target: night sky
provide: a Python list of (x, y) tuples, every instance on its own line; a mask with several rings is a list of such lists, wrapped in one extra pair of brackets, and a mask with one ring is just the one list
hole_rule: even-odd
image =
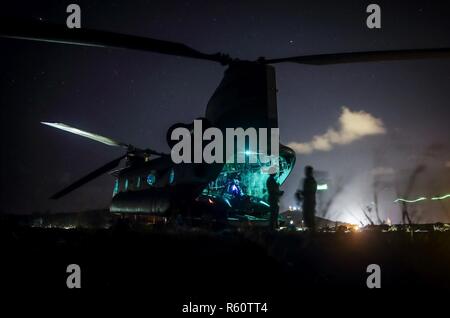
[[(97, 48), (5, 39), (0, 39), (1, 135), (1, 211), (11, 213), (29, 213), (37, 211), (63, 212), (106, 207), (111, 197), (113, 178), (107, 174), (56, 202), (47, 198), (88, 172), (121, 155), (123, 151), (41, 125), (41, 121), (60, 122), (143, 147), (169, 152), (165, 139), (167, 127), (176, 122), (188, 122), (203, 115), (209, 98), (220, 81), (225, 68), (215, 63), (130, 50)], [(407, 186), (409, 176), (419, 164), (427, 167), (414, 184), (410, 197), (442, 195), (450, 192), (450, 59), (347, 64), (328, 66), (310, 66), (287, 63), (277, 65), (278, 111), (282, 143), (306, 143), (332, 128), (338, 130), (343, 105), (353, 112), (363, 111), (381, 122), (384, 132), (334, 146), (330, 150), (298, 154), (296, 167), (284, 186), (283, 208), (296, 203), (293, 194), (299, 183), (306, 163), (330, 174), (334, 191), (339, 184), (342, 189), (330, 209), (329, 218), (355, 223), (363, 218), (360, 209), (372, 202), (374, 178), (380, 177), (386, 185), (379, 193), (383, 218), (399, 221), (398, 206), (392, 202)], [(445, 1), (90, 1), (75, 1), (82, 8), (82, 27), (181, 42), (206, 53), (223, 52), (242, 59), (273, 58), (310, 54), (381, 50), (450, 47), (450, 5)], [(21, 1), (2, 5), (0, 17), (17, 17), (65, 24), (66, 6), (74, 1)], [(450, 221), (450, 205), (449, 200), (414, 206), (417, 221)], [(366, 6), (373, 2), (382, 8), (382, 30), (371, 30), (366, 27)]]

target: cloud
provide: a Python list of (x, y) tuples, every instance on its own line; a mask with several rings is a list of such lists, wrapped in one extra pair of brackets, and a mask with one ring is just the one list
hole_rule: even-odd
[(314, 136), (311, 141), (302, 143), (294, 142), (289, 143), (288, 146), (295, 150), (297, 153), (304, 154), (309, 154), (315, 151), (330, 151), (335, 146), (349, 144), (364, 137), (374, 135), (385, 134), (386, 130), (381, 119), (379, 119), (364, 111), (353, 111), (344, 106), (341, 113), (339, 120), (338, 128), (329, 128), (324, 134)]

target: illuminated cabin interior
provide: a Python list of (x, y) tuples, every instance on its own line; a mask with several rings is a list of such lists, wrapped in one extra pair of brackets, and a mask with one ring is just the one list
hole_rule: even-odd
[[(210, 182), (199, 197), (208, 200), (212, 205), (219, 201), (225, 202), (232, 212), (240, 214), (240, 212), (266, 218), (269, 210), (267, 186), (266, 185), (269, 174), (270, 162), (264, 163), (260, 162), (259, 157), (256, 163), (226, 163), (216, 180)], [(278, 163), (278, 172), (275, 177), (278, 184), (282, 185), (292, 170), (295, 164), (295, 153), (289, 148), (281, 145), (279, 159), (274, 161)]]

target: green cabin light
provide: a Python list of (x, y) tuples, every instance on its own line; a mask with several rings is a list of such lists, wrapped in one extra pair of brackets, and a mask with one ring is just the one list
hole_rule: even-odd
[(127, 180), (126, 178), (124, 188), (126, 192), (128, 188), (128, 178)]

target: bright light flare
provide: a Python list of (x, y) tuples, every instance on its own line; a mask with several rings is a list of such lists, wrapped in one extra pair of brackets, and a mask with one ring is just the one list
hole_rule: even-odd
[(436, 197), (432, 197), (431, 200), (443, 200), (449, 198), (450, 198), (450, 194), (446, 194), (446, 195)]
[(397, 203), (400, 202), (413, 203), (423, 201), (428, 199), (425, 197), (420, 197), (414, 200), (410, 200), (406, 199), (398, 198), (393, 202)]
[[(397, 203), (401, 201), (402, 202), (410, 203), (414, 203), (426, 200), (428, 200), (428, 198), (424, 197), (420, 197), (414, 200), (410, 200), (399, 198), (398, 198), (393, 202)], [(446, 195), (432, 197), (431, 200), (434, 201), (438, 200), (442, 200), (450, 198), (450, 194), (444, 194)]]

